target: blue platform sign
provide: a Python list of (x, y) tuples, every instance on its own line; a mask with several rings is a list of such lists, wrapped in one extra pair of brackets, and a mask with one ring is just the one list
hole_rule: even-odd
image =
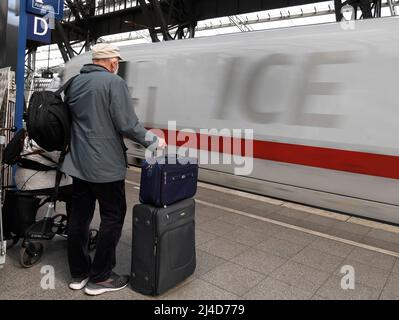
[(64, 2), (63, 0), (27, 0), (27, 6), (26, 10), (31, 13), (42, 16), (46, 15), (52, 17), (57, 20), (62, 20), (63, 16)]
[(31, 40), (40, 42), (49, 43), (51, 42), (51, 31), (49, 23), (49, 18), (45, 17), (41, 17), (29, 14), (27, 14), (27, 38)]

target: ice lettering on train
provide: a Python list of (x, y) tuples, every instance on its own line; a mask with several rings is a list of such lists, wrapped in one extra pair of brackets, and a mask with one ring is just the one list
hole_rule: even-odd
[(232, 57), (223, 59), (221, 63), (226, 65), (226, 67), (222, 66), (224, 73), (222, 77), (222, 87), (220, 97), (220, 102), (216, 105), (220, 106), (216, 109), (215, 118), (218, 119), (226, 119), (226, 115), (229, 111), (229, 107), (232, 105), (234, 97), (234, 92), (233, 87), (235, 83), (236, 79), (235, 75), (239, 72), (239, 68), (243, 60), (243, 57)]
[[(329, 106), (340, 103), (340, 97), (345, 87), (344, 83), (345, 79), (331, 81), (317, 80), (322, 66), (351, 64), (356, 61), (353, 51), (330, 51), (313, 53), (300, 57), (291, 54), (277, 53), (263, 57), (255, 62), (249, 67), (243, 68), (243, 58), (238, 57), (230, 58), (224, 64), (225, 71), (222, 80), (222, 87), (218, 107), (215, 113), (215, 119), (230, 120), (231, 106), (235, 104), (235, 99), (242, 99), (239, 104), (242, 114), (251, 122), (264, 124), (279, 123), (290, 125), (330, 128), (340, 128), (343, 115), (331, 113)], [(309, 105), (314, 97), (318, 97), (318, 101), (326, 101), (326, 106), (320, 105), (323, 113), (309, 112)], [(245, 79), (238, 93), (237, 79)], [(242, 72), (246, 72), (243, 78)]]
[[(275, 71), (279, 74), (287, 76), (287, 72), (291, 71), (286, 67), (293, 64), (292, 59), (289, 55), (279, 53), (270, 55), (259, 61), (253, 65), (248, 74), (243, 95), (243, 103), (245, 114), (252, 122), (265, 124), (279, 122), (279, 117), (285, 108), (283, 96), (286, 94), (283, 87), (279, 89), (275, 88), (275, 86), (284, 85), (278, 82), (276, 84), (272, 81), (267, 82), (268, 86), (272, 86), (270, 93), (273, 90), (282, 90), (265, 99), (260, 96), (264, 90), (268, 90), (270, 88), (264, 88), (264, 84), (263, 79), (272, 78), (269, 76), (276, 73), (272, 72)], [(275, 109), (275, 111), (259, 111), (266, 108), (269, 109)]]
[[(338, 82), (316, 81), (318, 69), (324, 65), (329, 65), (348, 64), (354, 62), (352, 51), (335, 51), (333, 52), (318, 52), (309, 54), (305, 57), (305, 61), (301, 66), (301, 71), (302, 79), (298, 79), (296, 89), (293, 95), (296, 101), (292, 103), (293, 108), (290, 109), (290, 115), (288, 124), (294, 125), (315, 127), (336, 128), (340, 126), (342, 115), (323, 113), (311, 113), (306, 111), (309, 101), (311, 96), (323, 96), (327, 99), (331, 100), (333, 96), (338, 96), (343, 89), (343, 83)], [(338, 99), (333, 100), (338, 104)]]

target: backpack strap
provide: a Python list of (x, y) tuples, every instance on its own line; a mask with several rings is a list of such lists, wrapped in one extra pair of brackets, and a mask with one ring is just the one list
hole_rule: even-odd
[(46, 151), (42, 150), (36, 150), (38, 151), (34, 151), (29, 153), (21, 154), (19, 157), (21, 158), (32, 155), (38, 155), (52, 163), (56, 164), (58, 163), (49, 157), (43, 154)]
[(56, 175), (55, 180), (55, 185), (54, 190), (51, 201), (55, 204), (53, 205), (55, 205), (58, 198), (59, 188), (61, 180), (63, 173), (60, 169), (62, 164), (63, 164), (65, 157), (68, 151), (66, 147), (61, 153), (59, 159)]
[(63, 92), (68, 89), (74, 79), (80, 75), (79, 73), (78, 75), (76, 75), (72, 77), (64, 84), (55, 92), (56, 95), (60, 95)]
[(18, 162), (18, 166), (22, 168), (27, 169), (38, 171), (46, 171), (44, 172), (55, 170), (58, 168), (45, 165), (35, 161), (28, 159), (20, 159)]
[(50, 162), (55, 163), (53, 164), (58, 164), (58, 163), (49, 157), (43, 154), (44, 153), (39, 153), (40, 156), (45, 159), (49, 161)]
[[(54, 190), (51, 201), (52, 202), (56, 205), (57, 197), (58, 199), (59, 188), (63, 174), (60, 169), (62, 164), (63, 164), (66, 154), (68, 151), (68, 146), (66, 145), (65, 144), (64, 149), (61, 153), (58, 161), (58, 165), (56, 168), (57, 172), (56, 173)], [(71, 78), (54, 93), (57, 95), (61, 95), (61, 93), (67, 90), (75, 78), (76, 78), (81, 74), (77, 74), (79, 75), (76, 75)], [(60, 117), (59, 117), (57, 113), (53, 114), (62, 122), (64, 120)]]

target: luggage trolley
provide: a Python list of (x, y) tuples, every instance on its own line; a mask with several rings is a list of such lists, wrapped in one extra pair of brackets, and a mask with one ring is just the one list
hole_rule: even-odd
[[(57, 235), (67, 238), (67, 215), (56, 212), (56, 201), (63, 199), (58, 196), (54, 198), (57, 191), (35, 190), (29, 191), (7, 190), (7, 196), (9, 201), (5, 205), (9, 208), (4, 208), (8, 211), (13, 208), (18, 211), (18, 217), (13, 229), (15, 231), (10, 236), (8, 248), (10, 248), (18, 243), (22, 237), (22, 243), (20, 251), (19, 260), (22, 267), (27, 268), (31, 267), (40, 261), (44, 252), (44, 247), (41, 240), (51, 240)], [(89, 251), (95, 250), (98, 232), (96, 229), (90, 229), (89, 244)], [(46, 213), (42, 219), (36, 221), (36, 213), (43, 205), (47, 205)]]
[[(67, 215), (56, 213), (56, 202), (64, 199), (65, 192), (59, 189), (62, 173), (58, 168), (54, 168), (57, 172), (56, 176), (55, 187), (50, 189), (32, 190), (25, 191), (21, 190), (17, 190), (13, 187), (3, 186), (3, 181), (2, 177), (4, 164), (2, 158), (3, 152), (4, 138), (0, 147), (0, 161), (2, 170), (0, 181), (0, 211), (1, 243), (1, 261), (5, 259), (5, 251), (18, 243), (21, 238), (23, 239), (20, 251), (19, 260), (22, 267), (27, 268), (31, 267), (40, 261), (44, 252), (44, 247), (41, 240), (50, 240), (59, 235), (65, 238), (67, 237)], [(95, 250), (98, 233), (97, 229), (90, 229), (89, 240), (89, 251)], [(42, 219), (36, 220), (37, 212), (43, 205), (47, 205), (46, 213)], [(17, 131), (14, 127), (11, 131)], [(2, 240), (7, 239), (7, 243)], [(6, 227), (4, 232), (3, 226)]]

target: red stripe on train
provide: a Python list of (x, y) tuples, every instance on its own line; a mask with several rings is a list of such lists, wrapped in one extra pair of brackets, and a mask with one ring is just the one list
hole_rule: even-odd
[[(257, 159), (268, 160), (301, 165), (321, 168), (375, 176), (395, 179), (399, 179), (399, 156), (386, 155), (337, 149), (293, 144), (258, 140), (253, 140), (253, 157)], [(233, 154), (231, 146), (229, 148), (223, 145), (223, 138), (219, 137), (217, 143), (211, 144), (211, 135), (184, 133), (186, 137), (185, 141), (178, 141), (175, 145), (190, 147), (209, 151), (224, 152)], [(168, 134), (176, 135), (183, 134), (181, 131), (169, 131), (165, 129), (161, 129), (164, 133), (168, 144), (171, 140)], [(241, 144), (241, 152), (234, 152), (234, 153), (243, 155), (245, 151), (245, 139), (234, 138), (233, 140)], [(208, 144), (203, 143), (208, 139)], [(197, 147), (198, 142), (201, 145)]]

